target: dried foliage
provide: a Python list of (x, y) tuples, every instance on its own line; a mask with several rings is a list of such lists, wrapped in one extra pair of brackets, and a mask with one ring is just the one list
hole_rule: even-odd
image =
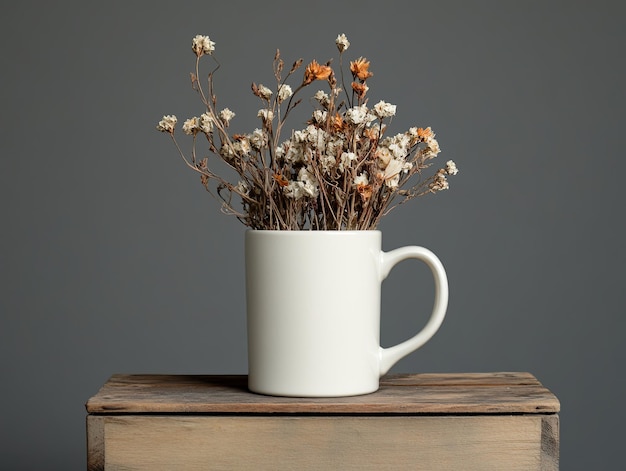
[[(295, 90), (288, 84), (303, 66), (303, 59), (296, 60), (287, 72), (279, 51), (275, 54), (273, 65), (276, 86), (272, 89), (261, 84), (252, 83), (252, 92), (263, 103), (258, 115), (260, 127), (248, 134), (231, 134), (228, 127), (235, 114), (228, 107), (218, 110), (212, 75), (220, 68), (214, 56), (215, 43), (206, 36), (196, 36), (191, 43), (196, 56), (195, 73), (190, 74), (192, 85), (206, 109), (200, 116), (187, 119), (182, 126), (183, 133), (193, 139), (190, 155), (184, 153), (175, 136), (177, 117), (166, 114), (156, 128), (171, 136), (184, 162), (199, 175), (201, 182), (210, 193), (220, 200), (224, 211), (233, 214), (247, 226), (254, 229), (293, 230), (368, 230), (376, 228), (382, 218), (398, 205), (416, 197), (448, 189), (447, 176), (457, 174), (456, 164), (451, 160), (426, 179), (423, 174), (440, 151), (432, 129), (413, 127), (403, 133), (386, 137), (387, 126), (396, 112), (396, 106), (382, 101), (368, 108), (368, 79), (373, 76), (369, 61), (362, 57), (350, 62), (351, 83), (346, 87), (343, 71), (343, 54), (350, 44), (343, 33), (335, 41), (339, 54), (340, 79), (336, 77), (330, 61), (323, 65), (314, 60), (307, 64)], [(301, 103), (299, 92), (317, 82), (326, 83), (327, 91), (319, 90), (312, 97), (313, 111), (305, 129), (291, 131), (287, 140), (280, 140), (289, 113)], [(238, 177), (236, 184), (214, 172), (213, 158), (220, 158)], [(217, 66), (207, 75), (206, 87), (200, 83), (200, 60), (209, 55)], [(207, 145), (212, 157), (197, 158), (198, 144)]]

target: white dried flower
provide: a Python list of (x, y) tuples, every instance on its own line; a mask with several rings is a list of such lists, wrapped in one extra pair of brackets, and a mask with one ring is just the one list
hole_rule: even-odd
[(314, 175), (306, 167), (302, 167), (299, 172), (297, 181), (290, 181), (287, 185), (282, 188), (286, 196), (295, 199), (299, 199), (306, 196), (316, 198), (319, 194), (319, 184), (315, 179)]
[(312, 173), (311, 173), (307, 167), (302, 167), (299, 172), (298, 176), (298, 180), (304, 184), (302, 188), (305, 194), (310, 197), (315, 198), (319, 195), (319, 184)]
[(365, 186), (369, 184), (369, 179), (367, 173), (364, 172), (355, 177), (353, 181), (353, 185), (356, 186)]
[(158, 124), (156, 128), (160, 131), (163, 132), (173, 133), (177, 122), (177, 119), (175, 115), (164, 115), (162, 119)]
[(269, 100), (272, 95), (273, 92), (267, 87), (261, 84), (258, 87), (258, 92), (261, 97), (267, 100)]
[(393, 155), (389, 148), (381, 144), (376, 150), (376, 154), (378, 166), (383, 169), (386, 168), (389, 163), (393, 157)]
[(343, 52), (349, 48), (350, 44), (345, 34), (342, 33), (336, 38), (335, 42), (339, 51), (339, 52)]
[(346, 168), (350, 167), (352, 162), (356, 159), (357, 155), (353, 152), (343, 152), (340, 157), (339, 170), (342, 172), (344, 172)]
[(231, 120), (235, 117), (235, 113), (233, 112), (228, 108), (224, 108), (219, 114), (220, 118), (226, 127), (227, 126), (228, 126)]
[(345, 114), (347, 121), (353, 124), (357, 125), (365, 123), (367, 120), (368, 114), (368, 110), (365, 104), (360, 106), (356, 106), (347, 110)]
[(322, 169), (325, 174), (329, 174), (336, 165), (336, 158), (331, 154), (323, 154), (319, 159)]
[(200, 130), (199, 127), (199, 119), (196, 117), (192, 117), (194, 118), (187, 119), (184, 123), (182, 128), (184, 133), (187, 135), (194, 135)]
[(396, 105), (393, 105), (381, 100), (374, 106), (374, 112), (378, 118), (385, 118), (394, 116), (396, 113)]
[(234, 159), (237, 155), (236, 150), (232, 144), (230, 143), (224, 142), (219, 151), (221, 157), (227, 160)]
[(393, 189), (397, 188), (399, 182), (400, 174), (403, 170), (406, 162), (399, 159), (392, 159), (389, 163), (385, 168), (384, 171), (379, 174), (379, 178), (383, 181), (386, 186)]
[(450, 160), (446, 162), (446, 166), (445, 170), (448, 175), (455, 175), (458, 173), (458, 169), (456, 166), (455, 162), (451, 160)]
[(405, 147), (398, 143), (393, 143), (389, 145), (389, 149), (395, 158), (402, 158), (406, 156), (407, 151), (406, 147)]
[(279, 145), (281, 146), (276, 147), (275, 152), (275, 157), (278, 159), (284, 159), (285, 157), (285, 146), (283, 145)]
[(233, 145), (234, 151), (239, 155), (245, 155), (249, 154), (252, 149), (250, 142), (248, 138), (244, 136), (234, 142)]
[(392, 153), (395, 158), (405, 158), (408, 152), (410, 144), (410, 137), (406, 134), (398, 134), (392, 138), (388, 138), (384, 139), (384, 143)]
[(264, 122), (267, 122), (272, 120), (274, 116), (272, 111), (268, 109), (262, 109), (258, 111), (257, 117), (261, 118)]
[(278, 100), (280, 104), (291, 96), (293, 92), (291, 87), (290, 86), (286, 84), (282, 84), (279, 89), (278, 92)]
[(320, 124), (325, 122), (327, 118), (327, 112), (322, 110), (315, 110), (313, 114), (313, 119), (316, 123)]
[(259, 150), (267, 146), (268, 141), (266, 134), (262, 130), (257, 128), (253, 132), (249, 137), (249, 141), (253, 148)]
[(287, 150), (283, 152), (284, 156), (283, 156), (285, 161), (291, 163), (298, 163), (304, 161), (304, 149), (302, 145), (297, 143), (292, 143), (286, 146)]
[(394, 143), (404, 148), (408, 148), (412, 139), (408, 133), (400, 133), (395, 135), (392, 139)]
[(290, 181), (287, 185), (282, 188), (286, 196), (297, 200), (304, 196), (304, 189), (303, 191), (304, 183), (297, 181)]
[(201, 56), (205, 54), (210, 55), (215, 49), (215, 42), (211, 41), (209, 37), (201, 35), (196, 35), (192, 41), (192, 50), (197, 56)]
[(201, 131), (207, 134), (211, 133), (213, 131), (214, 123), (212, 116), (207, 113), (203, 113), (200, 117), (200, 122), (199, 127)]
[(436, 139), (432, 138), (429, 138), (426, 142), (427, 148), (426, 146), (425, 153), (426, 157), (431, 158), (433, 158), (437, 156), (440, 152), (440, 148), (438, 143)]
[(293, 132), (292, 142), (296, 143), (300, 143), (307, 142), (308, 138), (308, 133), (302, 130), (297, 130)]
[(328, 94), (321, 90), (320, 90), (312, 97), (315, 99), (323, 106), (325, 107), (329, 105), (330, 104), (330, 100)]
[(445, 170), (441, 169), (437, 173), (433, 178), (433, 181), (429, 185), (430, 190), (434, 192), (441, 191), (445, 190), (449, 188), (449, 184), (446, 178), (445, 174)]
[(328, 137), (328, 133), (324, 130), (317, 127), (311, 124), (305, 130), (307, 138), (307, 141), (317, 148), (323, 148)]
[(326, 143), (326, 151), (329, 155), (333, 155), (335, 156), (339, 155), (344, 147), (344, 140), (339, 137), (331, 134), (329, 139)]

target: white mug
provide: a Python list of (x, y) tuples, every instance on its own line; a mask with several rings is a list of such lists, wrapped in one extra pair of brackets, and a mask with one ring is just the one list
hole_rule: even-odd
[[(439, 259), (430, 251), (422, 247), (410, 246), (386, 252), (381, 251), (381, 231), (283, 231), (247, 230), (245, 236), (246, 285), (248, 344), (248, 386), (251, 391), (268, 395), (302, 397), (336, 397), (371, 393), (379, 389), (379, 379), (399, 360), (423, 345), (436, 333), (444, 319), (448, 301), (448, 285), (445, 271)], [(391, 348), (380, 347), (380, 303), (382, 282), (396, 263), (409, 258), (422, 260), (431, 268), (435, 281), (435, 301), (430, 319), (421, 331), (411, 338)]]

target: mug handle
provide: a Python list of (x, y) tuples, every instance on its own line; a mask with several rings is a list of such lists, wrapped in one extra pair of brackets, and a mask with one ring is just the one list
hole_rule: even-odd
[(421, 331), (409, 339), (397, 345), (387, 348), (379, 347), (379, 373), (381, 377), (388, 372), (392, 366), (402, 358), (416, 350), (426, 343), (438, 330), (444, 319), (448, 303), (448, 282), (444, 267), (436, 255), (428, 249), (417, 246), (407, 246), (387, 252), (381, 252), (381, 282), (387, 277), (394, 266), (401, 261), (408, 259), (417, 259), (426, 263), (432, 271), (435, 283), (435, 297), (433, 310), (429, 320)]

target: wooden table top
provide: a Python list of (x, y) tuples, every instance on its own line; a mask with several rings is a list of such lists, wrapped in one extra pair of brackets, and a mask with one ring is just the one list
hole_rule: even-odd
[(493, 373), (450, 373), (396, 374), (382, 377), (379, 391), (368, 395), (333, 398), (296, 398), (267, 396), (251, 393), (247, 388), (247, 375), (180, 375), (114, 374), (86, 404), (88, 414), (297, 414), (525, 414), (550, 414), (559, 412), (560, 404), (557, 398), (530, 373), (510, 372)]

